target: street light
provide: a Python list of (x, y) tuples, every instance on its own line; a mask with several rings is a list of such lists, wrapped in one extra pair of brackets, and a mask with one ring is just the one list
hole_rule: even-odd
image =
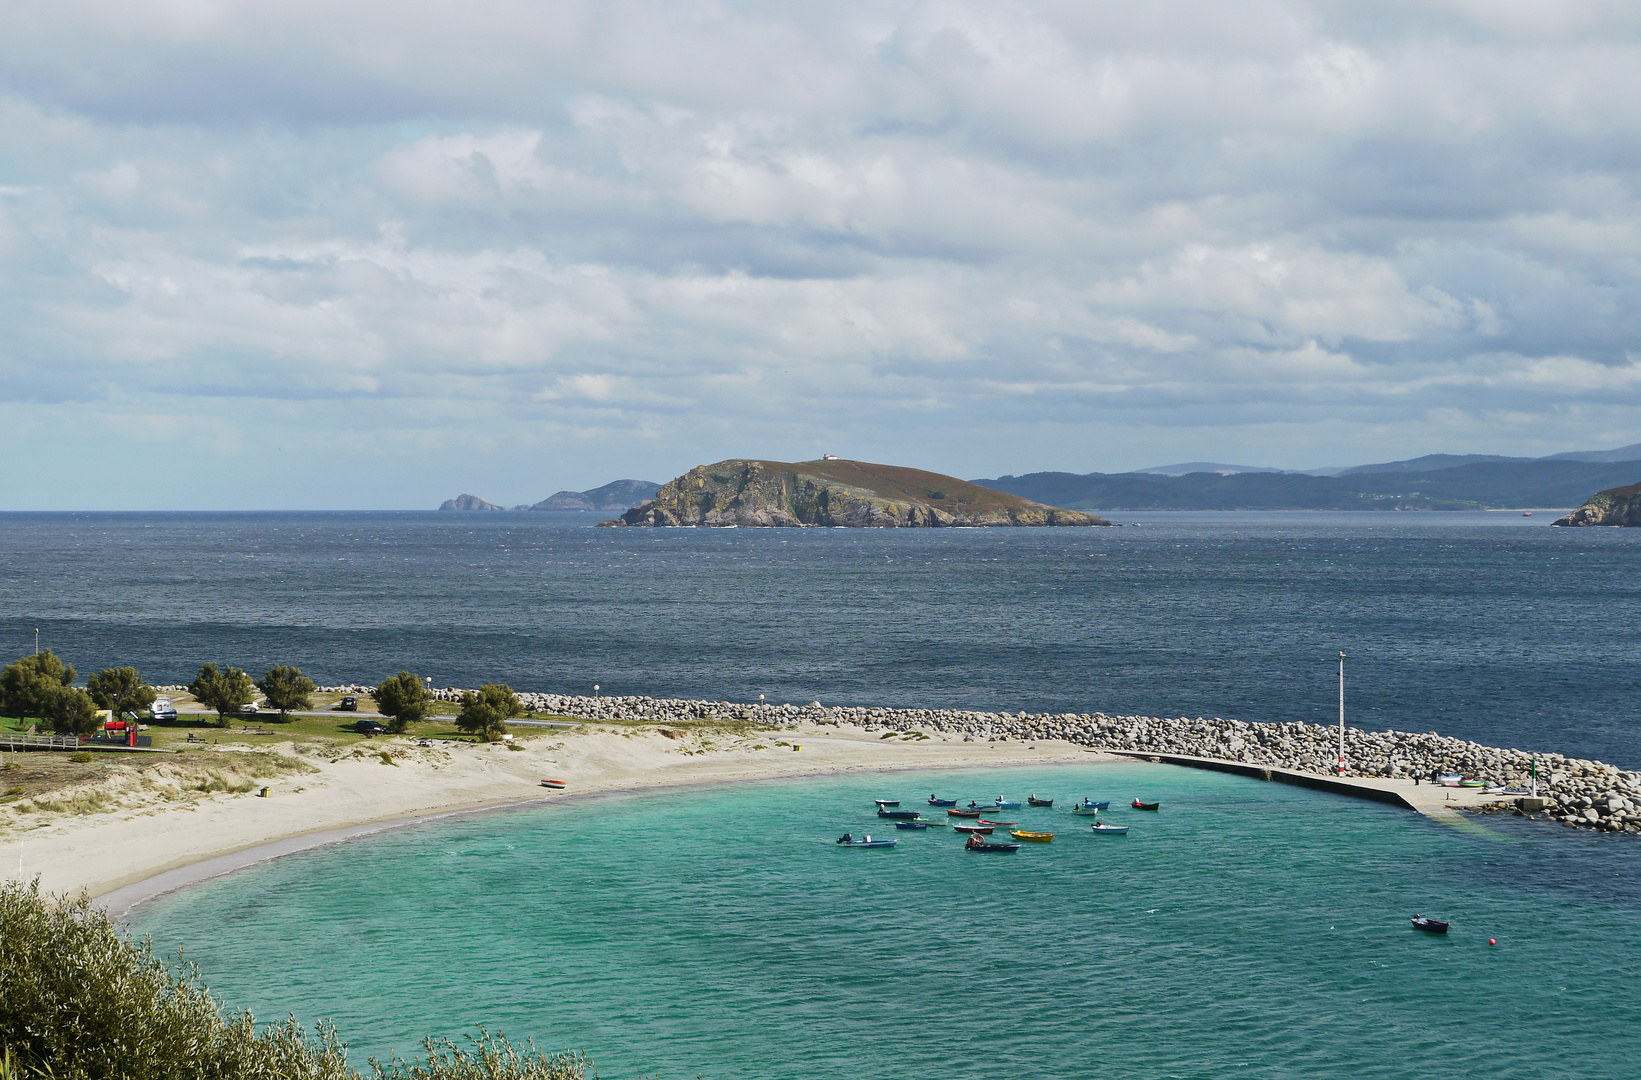
[(595, 692), (595, 699), (599, 697), (600, 692), (600, 688), (599, 684), (594, 684), (593, 688)]
[(1344, 663), (1346, 655), (1342, 650), (1339, 654), (1339, 667), (1338, 671), (1339, 689), (1339, 703), (1338, 772), (1341, 777), (1345, 774), (1345, 754), (1344, 750), (1345, 730), (1344, 679)]

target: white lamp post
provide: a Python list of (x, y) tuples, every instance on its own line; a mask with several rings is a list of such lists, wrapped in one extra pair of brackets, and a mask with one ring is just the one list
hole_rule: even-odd
[(595, 698), (596, 700), (600, 695), (600, 688), (599, 684), (594, 684)]
[(1338, 673), (1339, 687), (1339, 729), (1338, 772), (1341, 777), (1345, 774), (1345, 754), (1344, 750), (1345, 730), (1344, 681), (1344, 663), (1346, 655), (1342, 650), (1339, 654), (1339, 669)]

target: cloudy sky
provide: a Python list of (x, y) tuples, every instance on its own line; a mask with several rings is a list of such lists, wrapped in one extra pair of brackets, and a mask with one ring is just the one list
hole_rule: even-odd
[(978, 0), (768, 3), (500, 0), (9, 0), (0, 7), (0, 444), (7, 458), (0, 508), (422, 508), (465, 490), (507, 504), (627, 477), (665, 480), (696, 463), (737, 455), (801, 460), (830, 452), (975, 477), (1040, 470), (1112, 471), (1197, 458), (1299, 468), (1383, 460), (1436, 451), (1537, 454), (1641, 441), (1641, 4), (1576, 0), (1041, 2)]

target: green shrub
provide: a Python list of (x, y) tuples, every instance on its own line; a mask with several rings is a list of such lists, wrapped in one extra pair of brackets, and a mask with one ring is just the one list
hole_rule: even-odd
[(78, 763), (86, 763), (93, 760), (93, 755), (88, 751), (80, 751), (71, 754), (69, 760)]
[[(293, 1018), (258, 1030), (251, 1013), (230, 1011), (202, 985), (197, 967), (179, 963), (173, 968), (154, 956), (150, 942), (133, 943), (120, 935), (107, 914), (83, 895), (73, 899), (42, 896), (37, 883), (0, 882), (0, 1080), (47, 1077), (53, 1080), (277, 1080), (357, 1080), (360, 1074), (346, 1067), (345, 1046), (325, 1021), (311, 1035)], [(543, 1055), (482, 1031), (466, 1050), (448, 1040), (425, 1039), (426, 1061), (369, 1062), (369, 1080), (582, 1080), (595, 1073), (580, 1055)]]

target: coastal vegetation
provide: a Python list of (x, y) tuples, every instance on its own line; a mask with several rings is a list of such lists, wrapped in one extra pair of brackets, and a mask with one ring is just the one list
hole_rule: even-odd
[(524, 716), (526, 708), (511, 688), (504, 684), (484, 684), (477, 692), (467, 691), (462, 694), (456, 724), (459, 730), (474, 734), (486, 742), (500, 741), (508, 732), (506, 720)]
[(300, 709), (304, 710), (312, 708), (311, 695), (316, 689), (316, 685), (297, 668), (275, 664), (254, 684), (263, 694), (268, 705), (279, 711), (278, 722), (286, 723), (288, 711)]
[(250, 1012), (231, 1009), (213, 995), (194, 966), (157, 957), (148, 941), (134, 942), (122, 936), (108, 914), (86, 897), (54, 897), (40, 893), (38, 883), (0, 883), (0, 1065), (0, 1080), (289, 1080), (581, 1080), (592, 1072), (588, 1061), (574, 1054), (546, 1055), (483, 1032), (465, 1044), (431, 1037), (424, 1042), (425, 1060), (370, 1061), (363, 1072), (348, 1067), (345, 1044), (331, 1025), (321, 1021), (311, 1033), (294, 1018), (260, 1026)]
[(18, 659), (0, 670), (0, 711), (11, 717), (44, 721), (58, 735), (89, 735), (97, 726), (96, 704), (86, 692), (73, 686), (76, 675), (74, 668), (64, 663), (48, 649)]
[(384, 680), (373, 690), (373, 696), (379, 712), (388, 719), (387, 728), (391, 734), (403, 734), (410, 723), (419, 723), (432, 714), (434, 702), (431, 692), (425, 687), (421, 678), (407, 671), (401, 671), (396, 675)]
[(219, 725), (227, 727), (229, 715), (237, 713), (254, 700), (255, 684), (243, 670), (230, 666), (220, 670), (215, 663), (205, 663), (187, 691), (200, 703), (217, 712)]
[(109, 710), (112, 719), (149, 708), (157, 697), (156, 690), (144, 683), (135, 667), (106, 668), (88, 678), (87, 692), (98, 707)]

